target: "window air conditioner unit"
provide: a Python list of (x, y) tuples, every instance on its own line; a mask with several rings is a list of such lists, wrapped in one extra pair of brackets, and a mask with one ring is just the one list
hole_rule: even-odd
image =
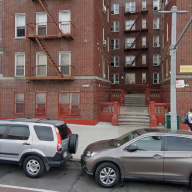
[(103, 40), (103, 47), (105, 47), (107, 43), (107, 41), (105, 40)]
[(103, 5), (103, 12), (105, 15), (106, 11), (106, 7), (107, 6)]

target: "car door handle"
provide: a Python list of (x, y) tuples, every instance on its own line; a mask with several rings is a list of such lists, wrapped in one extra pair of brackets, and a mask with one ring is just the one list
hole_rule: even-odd
[(161, 159), (163, 157), (161, 155), (157, 154), (156, 154), (152, 157), (155, 159)]
[(24, 145), (29, 145), (31, 144), (26, 142), (24, 143), (22, 144)]

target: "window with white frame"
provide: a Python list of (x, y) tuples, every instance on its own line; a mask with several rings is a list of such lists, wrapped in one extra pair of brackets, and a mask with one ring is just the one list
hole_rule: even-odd
[(2, 57), (3, 53), (4, 52), (0, 51), (0, 74), (2, 74)]
[(135, 66), (135, 56), (126, 56), (125, 59), (125, 66), (131, 66), (129, 65), (134, 66)]
[(154, 54), (153, 57), (153, 66), (159, 66), (161, 61), (160, 56), (159, 54)]
[(73, 115), (75, 116), (80, 115), (80, 93), (76, 92), (68, 92), (70, 93), (66, 92), (62, 92), (64, 93), (59, 93), (59, 116), (73, 116)]
[(103, 24), (103, 42), (105, 39), (105, 26)]
[(18, 77), (24, 77), (25, 75), (25, 53), (15, 53), (15, 76)]
[(142, 1), (142, 10), (146, 10), (146, 1)]
[(143, 18), (142, 21), (142, 29), (145, 29), (146, 27), (146, 18)]
[(111, 56), (111, 67), (119, 67), (119, 57), (117, 56)]
[(146, 83), (146, 73), (142, 73), (142, 83)]
[(126, 73), (125, 76), (125, 84), (135, 84), (135, 73)]
[(26, 28), (25, 19), (25, 14), (16, 14), (15, 17), (15, 35), (16, 39), (18, 37), (25, 37), (25, 26)]
[(15, 115), (24, 115), (24, 93), (15, 93)]
[(36, 109), (35, 114), (38, 115), (45, 115), (46, 113), (46, 93), (36, 93)]
[[(134, 30), (135, 30), (135, 25), (134, 22), (135, 24), (135, 20), (126, 20), (125, 23), (125, 30), (131, 30), (129, 29)], [(132, 27), (132, 28), (131, 29), (131, 27)], [(134, 24), (134, 25), (133, 25), (133, 24)]]
[(155, 73), (157, 72), (153, 73), (153, 84), (159, 84), (160, 82), (160, 73)]
[(145, 47), (146, 45), (146, 37), (142, 37), (142, 47)]
[(0, 16), (0, 39), (2, 39), (2, 30), (1, 32), (2, 28), (2, 24), (1, 17), (1, 13)]
[(59, 11), (59, 20), (60, 24), (59, 22), (59, 27), (63, 34), (70, 34), (71, 30), (71, 12), (68, 10), (62, 10), (64, 11)]
[(160, 0), (153, 0), (153, 11), (156, 11), (160, 9)]
[(112, 21), (111, 24), (111, 32), (119, 32), (119, 21)]
[(107, 21), (109, 24), (109, 8), (107, 8)]
[(153, 36), (153, 47), (160, 47), (160, 36)]
[(108, 53), (110, 51), (109, 48), (109, 36), (108, 34), (107, 41), (107, 47)]
[(47, 58), (45, 54), (41, 52), (42, 53), (36, 53), (36, 75), (39, 76), (47, 76)]
[(125, 48), (135, 48), (135, 41), (134, 43), (135, 39), (136, 38), (127, 38), (125, 41)]
[(114, 84), (119, 84), (119, 74), (111, 74), (111, 83)]
[(161, 27), (160, 22), (160, 18), (153, 18), (153, 29), (160, 29)]
[(111, 4), (111, 13), (112, 15), (117, 14), (119, 14), (119, 4)]
[(59, 63), (60, 70), (63, 76), (70, 76), (71, 74), (71, 52), (60, 52), (59, 55), (59, 61), (60, 65)]
[(102, 66), (103, 78), (106, 78), (105, 69), (105, 60), (103, 58)]
[(125, 3), (125, 12), (135, 12), (135, 6), (136, 8), (135, 3), (136, 2), (127, 2), (129, 3)]
[(46, 35), (47, 33), (47, 14), (45, 13), (37, 13), (36, 16), (36, 24), (37, 22), (36, 29), (36, 34), (41, 35)]
[(168, 20), (167, 23), (167, 35), (166, 42), (168, 42)]
[(168, 57), (166, 57), (166, 77), (168, 77)]
[(142, 57), (142, 64), (146, 64), (146, 55), (143, 54)]
[(111, 42), (111, 50), (119, 49), (119, 39), (112, 39)]

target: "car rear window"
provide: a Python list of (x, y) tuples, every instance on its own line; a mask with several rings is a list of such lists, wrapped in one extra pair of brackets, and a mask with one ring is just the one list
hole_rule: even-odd
[(66, 124), (64, 124), (57, 126), (57, 127), (61, 136), (62, 141), (63, 140), (67, 138), (68, 136), (68, 134), (69, 136), (71, 132), (70, 131)]
[(48, 126), (39, 126), (35, 125), (34, 128), (34, 129), (39, 140), (44, 141), (53, 141), (54, 139), (53, 135), (52, 128)]

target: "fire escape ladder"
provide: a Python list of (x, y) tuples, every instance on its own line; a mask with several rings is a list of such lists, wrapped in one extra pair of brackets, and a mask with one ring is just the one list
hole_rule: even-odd
[[(51, 15), (48, 10), (43, 3), (42, 0), (39, 0), (40, 3), (43, 8), (46, 12), (48, 16), (54, 24), (57, 29), (58, 30), (61, 35), (62, 33), (62, 32), (57, 24)], [(53, 10), (46, 0), (45, 0), (47, 4), (52, 11), (55, 16), (56, 19), (57, 17)]]
[(141, 29), (137, 36), (133, 42), (130, 47), (131, 49), (133, 47), (136, 41), (140, 34), (141, 34), (142, 30)]
[(142, 13), (142, 11), (141, 11), (134, 23), (132, 25), (130, 29), (128, 30), (131, 30), (132, 29), (134, 25), (137, 21)]
[(143, 49), (140, 49), (136, 56), (130, 65), (131, 66), (132, 66), (138, 56), (142, 50)]
[(44, 44), (43, 46), (43, 42), (42, 38), (41, 40), (37, 38), (35, 38), (37, 42), (47, 57), (48, 59), (54, 67), (55, 70), (62, 79), (63, 77), (63, 76), (59, 69), (53, 60), (50, 56), (47, 50), (46, 51)]

